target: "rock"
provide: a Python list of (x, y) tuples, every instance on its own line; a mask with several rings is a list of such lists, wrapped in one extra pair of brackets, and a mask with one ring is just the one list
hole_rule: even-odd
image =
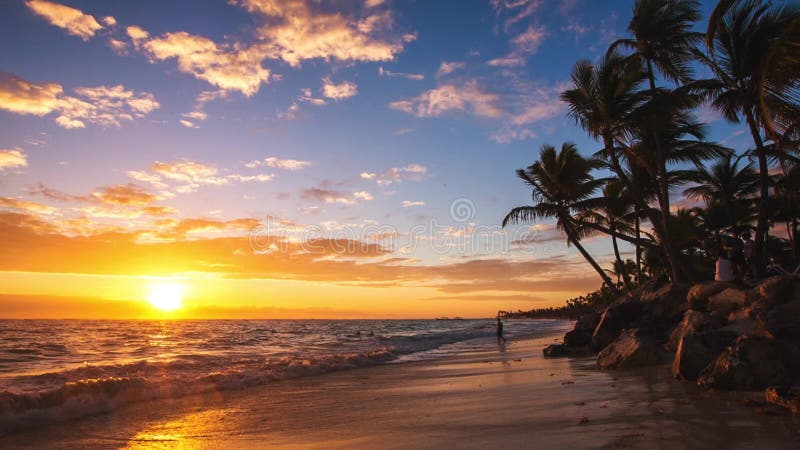
[(756, 318), (756, 314), (752, 307), (748, 307), (730, 312), (727, 318), (727, 325), (721, 328), (723, 329), (735, 331), (738, 335), (755, 334), (757, 327)]
[(712, 330), (712, 331), (688, 333), (680, 340), (672, 367), (673, 375), (677, 378), (687, 380), (695, 380), (706, 367), (713, 361), (739, 336), (736, 332), (729, 330)]
[(657, 289), (645, 291), (640, 294), (640, 301), (647, 303), (657, 301), (678, 301), (683, 302), (687, 296), (690, 289), (689, 285), (678, 283), (669, 283)]
[(592, 333), (582, 330), (575, 329), (570, 331), (565, 334), (564, 339), (564, 345), (571, 347), (582, 347), (587, 346), (591, 343), (592, 337)]
[(676, 352), (681, 339), (687, 334), (702, 331), (710, 327), (711, 321), (710, 315), (707, 313), (690, 309), (686, 311), (680, 323), (676, 325), (671, 334), (666, 347), (670, 352)]
[(643, 304), (635, 299), (625, 299), (606, 308), (602, 315), (598, 324), (594, 331), (591, 341), (591, 347), (593, 351), (598, 351), (603, 349), (617, 338), (626, 327), (638, 317), (643, 308)]
[(714, 281), (692, 286), (689, 290), (686, 298), (690, 308), (702, 311), (706, 309), (709, 297), (718, 293), (728, 288), (735, 288), (735, 285), (727, 282), (721, 282)]
[(765, 300), (768, 304), (779, 303), (787, 301), (792, 291), (793, 285), (792, 277), (779, 275), (768, 278), (760, 283), (755, 289), (761, 298)]
[(652, 365), (660, 363), (662, 354), (662, 350), (655, 339), (638, 329), (630, 329), (624, 331), (618, 338), (605, 348), (598, 354), (597, 363), (599, 369), (619, 369)]
[(800, 414), (800, 386), (796, 385), (793, 387), (788, 389), (776, 387), (770, 387), (766, 389), (765, 396), (767, 402), (787, 409), (796, 414)]
[(581, 316), (576, 322), (573, 330), (567, 332), (564, 338), (564, 344), (571, 347), (583, 347), (589, 345), (591, 342), (592, 335), (600, 319), (600, 314), (596, 313), (589, 313)]
[(643, 309), (639, 317), (631, 323), (630, 328), (640, 328), (660, 341), (667, 341), (675, 325), (681, 321), (688, 306), (685, 300), (689, 286), (679, 284), (668, 284), (657, 291), (642, 294)]
[(772, 308), (765, 311), (760, 311), (756, 319), (758, 329), (760, 334), (784, 340), (792, 343), (796, 345), (800, 345), (800, 300), (794, 300), (787, 303), (777, 305)]
[(709, 311), (713, 311), (720, 310), (726, 312), (743, 306), (747, 304), (747, 296), (746, 292), (736, 288), (728, 288), (714, 295), (709, 298), (707, 307)]
[(551, 344), (543, 349), (543, 353), (545, 357), (561, 357), (570, 355), (570, 352), (567, 346), (562, 344)]
[(764, 389), (769, 386), (785, 384), (791, 376), (790, 371), (787, 366), (788, 357), (796, 356), (778, 341), (758, 336), (742, 336), (737, 339), (700, 373), (698, 382), (701, 386), (723, 390), (757, 390)]

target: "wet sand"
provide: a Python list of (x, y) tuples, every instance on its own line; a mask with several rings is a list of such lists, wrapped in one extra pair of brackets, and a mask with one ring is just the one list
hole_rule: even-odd
[[(597, 372), (593, 357), (543, 359), (541, 349), (557, 338), (551, 337), (520, 341), (482, 351), (470, 351), (432, 361), (396, 363), (274, 383), (270, 385), (184, 398), (133, 404), (105, 414), (0, 437), (0, 448), (38, 449), (43, 448), (231, 448), (449, 448), (626, 449), (800, 449), (800, 420), (788, 415), (770, 415), (743, 400), (748, 396), (705, 393), (690, 383), (682, 383), (671, 378), (667, 367), (617, 372)], [(761, 399), (764, 394), (752, 394), (753, 399)]]

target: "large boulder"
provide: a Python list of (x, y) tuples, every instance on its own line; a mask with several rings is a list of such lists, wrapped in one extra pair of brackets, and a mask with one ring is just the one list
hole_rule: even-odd
[(643, 329), (661, 341), (666, 341), (674, 326), (681, 321), (688, 306), (685, 300), (689, 286), (687, 285), (670, 283), (655, 291), (643, 293), (641, 299), (643, 306), (642, 311), (639, 316), (629, 327)]
[(796, 345), (800, 345), (800, 300), (793, 300), (786, 303), (776, 305), (770, 309), (760, 310), (757, 315), (756, 320), (758, 333), (766, 336), (784, 340)]
[(561, 357), (570, 355), (570, 351), (568, 347), (562, 344), (551, 344), (543, 349), (543, 355), (546, 357)]
[(673, 375), (677, 378), (687, 380), (695, 380), (706, 367), (713, 361), (739, 336), (736, 332), (729, 330), (714, 330), (710, 331), (689, 333), (682, 337), (678, 345), (672, 367)]
[(708, 303), (709, 297), (729, 288), (735, 288), (736, 286), (731, 283), (713, 281), (708, 283), (697, 284), (691, 287), (688, 292), (686, 299), (690, 309), (705, 311)]
[(723, 329), (735, 331), (738, 335), (746, 335), (755, 334), (758, 327), (756, 320), (758, 313), (751, 307), (747, 307), (735, 310), (730, 312), (727, 317), (726, 324)]
[(598, 324), (594, 331), (591, 341), (591, 349), (594, 351), (600, 351), (616, 339), (628, 325), (638, 318), (643, 308), (643, 304), (637, 299), (626, 298), (606, 308), (602, 315)]
[(769, 305), (777, 303), (781, 303), (787, 301), (791, 295), (794, 287), (793, 278), (789, 276), (783, 276), (779, 275), (768, 278), (763, 281), (754, 289), (763, 300)]
[(728, 288), (710, 297), (709, 298), (707, 307), (709, 311), (721, 311), (726, 313), (732, 310), (745, 306), (748, 302), (747, 295), (745, 291), (735, 288)]
[(591, 343), (591, 339), (595, 328), (600, 320), (600, 314), (595, 313), (583, 314), (578, 320), (577, 320), (573, 330), (567, 332), (564, 338), (564, 344), (571, 347), (582, 347), (587, 346)]
[(667, 349), (672, 352), (676, 352), (681, 339), (687, 334), (702, 331), (710, 327), (711, 321), (710, 315), (707, 313), (691, 309), (686, 311), (680, 323), (674, 327), (666, 346)]
[(760, 336), (742, 336), (735, 341), (701, 372), (698, 382), (701, 386), (723, 390), (758, 390), (775, 385), (782, 385), (788, 382), (792, 377), (790, 365), (790, 360), (796, 357), (796, 351), (792, 350), (778, 341)]
[(618, 338), (605, 348), (598, 354), (597, 363), (599, 369), (619, 369), (652, 365), (657, 364), (661, 361), (662, 351), (656, 340), (641, 330), (637, 329), (630, 329), (624, 331)]

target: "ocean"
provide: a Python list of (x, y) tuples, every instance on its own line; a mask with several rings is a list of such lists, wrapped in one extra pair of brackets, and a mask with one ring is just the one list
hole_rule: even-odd
[[(436, 358), (457, 352), (497, 345), (494, 320), (247, 320), (147, 321), (71, 320), (0, 320), (0, 433), (24, 426), (41, 425), (111, 410), (127, 403), (182, 396), (215, 390), (240, 389), (295, 377), (311, 376), (370, 365)], [(510, 341), (544, 333), (565, 322), (552, 320), (516, 321), (505, 321), (505, 335)]]

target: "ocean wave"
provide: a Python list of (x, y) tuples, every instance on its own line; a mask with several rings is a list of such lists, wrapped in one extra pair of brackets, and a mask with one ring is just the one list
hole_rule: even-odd
[[(273, 339), (280, 331), (266, 327), (257, 327), (256, 336), (267, 332), (269, 337), (259, 340), (248, 334), (233, 333), (226, 337), (217, 335), (201, 344), (184, 345), (166, 357), (137, 357), (151, 348), (146, 346), (131, 349), (128, 361), (103, 364), (75, 364), (62, 370), (3, 378), (0, 387), (0, 432), (72, 419), (112, 410), (127, 403), (164, 398), (171, 398), (217, 390), (239, 389), (291, 378), (310, 376), (393, 361), (403, 356), (440, 348), (445, 345), (494, 336), (494, 323), (483, 321), (452, 329), (456, 324), (429, 324), (402, 328), (397, 324), (326, 324), (337, 331), (324, 336), (316, 329), (311, 346), (306, 342), (300, 347), (287, 341), (276, 347), (257, 347), (266, 340), (281, 344)], [(506, 328), (510, 338), (522, 337), (532, 329), (527, 325), (509, 323)], [(47, 344), (48, 351), (65, 352), (67, 347)], [(352, 330), (357, 325), (370, 331)]]

